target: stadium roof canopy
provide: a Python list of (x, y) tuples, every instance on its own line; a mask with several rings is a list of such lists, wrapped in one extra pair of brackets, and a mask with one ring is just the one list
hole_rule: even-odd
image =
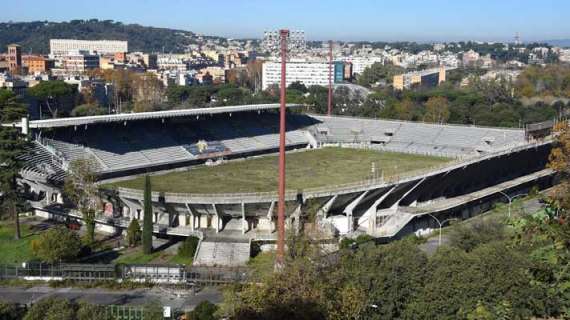
[[(128, 113), (105, 115), (79, 117), (39, 120), (34, 120), (29, 122), (29, 128), (49, 128), (75, 126), (104, 123), (130, 121), (154, 119), (208, 115), (228, 113), (254, 111), (270, 110), (279, 108), (279, 104), (259, 104), (255, 105), (230, 106), (205, 108), (185, 109), (137, 113)], [(5, 124), (5, 126), (10, 126), (21, 127), (23, 123)], [(286, 108), (292, 108), (302, 106), (298, 104), (288, 104)]]

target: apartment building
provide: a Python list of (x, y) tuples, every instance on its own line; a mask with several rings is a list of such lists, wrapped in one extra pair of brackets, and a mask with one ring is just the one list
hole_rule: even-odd
[(22, 59), (24, 68), (27, 68), (29, 74), (45, 73), (54, 68), (54, 61), (46, 58), (42, 56), (34, 55), (25, 55)]
[(83, 73), (88, 70), (99, 68), (100, 65), (99, 56), (85, 51), (77, 51), (75, 52), (69, 52), (67, 55), (63, 56), (63, 68), (69, 73), (78, 74)]
[(446, 81), (446, 68), (442, 66), (438, 68), (431, 69), (415, 72), (410, 72), (393, 76), (393, 88), (396, 90), (401, 90), (408, 89), (414, 86), (436, 86)]
[[(286, 78), (286, 84), (288, 87), (291, 83), (299, 81), (308, 87), (313, 85), (328, 86), (329, 80), (329, 64), (326, 62), (292, 61), (287, 63)], [(263, 63), (262, 72), (262, 86), (263, 90), (275, 84), (279, 85), (281, 81), (281, 63), (279, 62), (268, 61)]]

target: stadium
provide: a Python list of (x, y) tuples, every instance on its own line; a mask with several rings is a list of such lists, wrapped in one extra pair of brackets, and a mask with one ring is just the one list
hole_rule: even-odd
[[(32, 196), (37, 215), (60, 215), (63, 202), (61, 187), (71, 162), (84, 159), (94, 163), (106, 204), (104, 214), (97, 219), (100, 228), (110, 231), (125, 229), (131, 219), (142, 219), (143, 175), (151, 175), (155, 233), (164, 236), (198, 236), (202, 241), (194, 263), (198, 265), (240, 265), (249, 259), (250, 241), (271, 242), (276, 240), (277, 164), (276, 154), (279, 145), (278, 104), (264, 104), (96, 116), (28, 121), (17, 124), (33, 143), (22, 171), (21, 182)], [(448, 218), (466, 219), (488, 209), (494, 202), (510, 200), (513, 195), (529, 192), (532, 187), (545, 188), (553, 184), (554, 174), (546, 166), (552, 142), (540, 130), (478, 127), (304, 114), (300, 105), (287, 105), (287, 151), (286, 227), (290, 230), (311, 232), (323, 240), (367, 234), (383, 242), (413, 233), (428, 232)], [(72, 211), (64, 211), (69, 215), (78, 215)]]

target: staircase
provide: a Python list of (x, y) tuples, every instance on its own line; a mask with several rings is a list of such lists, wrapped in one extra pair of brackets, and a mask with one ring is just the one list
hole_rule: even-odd
[(235, 242), (215, 240), (203, 240), (200, 245), (193, 264), (195, 266), (215, 266), (232, 267), (245, 266), (249, 260), (250, 254), (250, 242)]

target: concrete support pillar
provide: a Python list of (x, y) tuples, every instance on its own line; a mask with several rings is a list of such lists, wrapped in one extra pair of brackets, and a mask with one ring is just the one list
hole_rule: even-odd
[(367, 210), (363, 216), (363, 218), (368, 218), (368, 232), (366, 232), (370, 235), (374, 235), (376, 231), (377, 225), (377, 209), (380, 204), (394, 191), (396, 187), (392, 187), (390, 190), (378, 198)]
[(212, 204), (212, 208), (214, 213), (213, 222), (215, 224), (216, 232), (217, 234), (220, 230), (221, 232), (222, 226), (221, 228), (222, 223), (221, 218), (219, 214), (215, 204)]
[(269, 220), (270, 224), (270, 232), (274, 232), (276, 229), (276, 228), (273, 217), (274, 217), (274, 213), (275, 201), (272, 201), (269, 208), (267, 216)]
[(351, 234), (354, 230), (354, 226), (353, 211), (354, 209), (362, 200), (369, 192), (370, 191), (365, 191), (349, 204), (346, 207), (344, 211), (347, 217), (347, 222), (348, 226), (347, 227), (347, 232)]
[(331, 208), (334, 203), (338, 197), (338, 195), (335, 195), (329, 200), (318, 210), (317, 215), (318, 216), (323, 218), (324, 219), (328, 218), (327, 217), (327, 215)]
[(187, 220), (185, 225), (190, 225), (191, 229), (191, 230), (195, 230), (195, 220), (193, 211), (191, 209), (189, 204), (187, 203), (185, 203), (186, 208), (188, 212), (189, 219)]
[(295, 218), (295, 222), (293, 226), (294, 229), (296, 233), (299, 233), (301, 230), (301, 221), (302, 204), (299, 204), (295, 210), (293, 214), (293, 215)]
[(242, 234), (245, 234), (248, 230), (248, 224), (246, 219), (245, 210), (245, 205), (242, 201), (241, 205), (242, 223)]

